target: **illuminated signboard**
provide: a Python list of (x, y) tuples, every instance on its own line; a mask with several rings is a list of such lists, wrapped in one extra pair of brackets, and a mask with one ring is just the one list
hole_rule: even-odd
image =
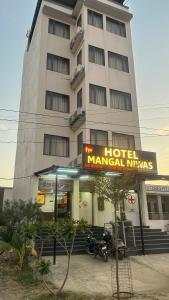
[(83, 168), (92, 169), (100, 169), (112, 171), (135, 171), (143, 173), (157, 174), (157, 170), (156, 153), (136, 150), (116, 148), (93, 145), (85, 144), (83, 146)]
[(38, 193), (37, 196), (37, 203), (40, 205), (44, 205), (45, 203), (45, 194)]

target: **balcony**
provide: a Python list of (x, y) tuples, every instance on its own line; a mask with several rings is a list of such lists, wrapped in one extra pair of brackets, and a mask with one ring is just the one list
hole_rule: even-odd
[(85, 70), (84, 66), (79, 64), (76, 68), (71, 80), (70, 83), (72, 89), (75, 90), (79, 84), (80, 84), (83, 79), (85, 75)]
[(83, 40), (84, 36), (84, 31), (80, 26), (79, 28), (78, 26), (77, 31), (75, 35), (71, 41), (70, 46), (70, 48), (73, 54), (75, 54), (77, 50), (80, 46)]
[(73, 131), (76, 131), (83, 123), (86, 119), (86, 116), (85, 111), (82, 110), (82, 108), (78, 108), (70, 118), (69, 121), (69, 125)]

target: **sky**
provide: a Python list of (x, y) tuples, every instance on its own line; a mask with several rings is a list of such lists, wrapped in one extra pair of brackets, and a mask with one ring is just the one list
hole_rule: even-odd
[[(157, 153), (157, 161), (159, 174), (169, 174), (169, 61), (168, 57), (169, 49), (169, 19), (168, 15), (169, 9), (169, 0), (126, 0), (127, 4), (134, 16), (131, 24), (136, 80), (138, 102), (142, 141), (142, 149), (146, 151), (153, 151)], [(17, 132), (17, 122), (8, 120), (17, 120), (18, 116), (17, 112), (6, 112), (2, 109), (19, 110), (22, 72), (23, 57), (27, 41), (26, 33), (30, 28), (37, 0), (18, 0), (6, 1), (0, 0), (1, 9), (0, 12), (0, 178), (13, 178), (14, 174)], [(0, 186), (12, 186), (12, 180), (6, 180), (0, 179)]]

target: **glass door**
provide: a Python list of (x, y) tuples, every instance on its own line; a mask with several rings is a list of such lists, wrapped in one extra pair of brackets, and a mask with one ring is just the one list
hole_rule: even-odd
[(57, 200), (58, 208), (58, 218), (65, 218), (63, 219), (71, 218), (71, 193), (69, 192), (58, 192)]

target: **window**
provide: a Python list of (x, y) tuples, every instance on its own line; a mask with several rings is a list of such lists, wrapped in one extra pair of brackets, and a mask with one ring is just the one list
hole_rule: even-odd
[(103, 29), (103, 15), (91, 10), (88, 10), (88, 24), (99, 28)]
[(162, 211), (162, 213), (160, 217), (164, 219), (162, 220), (168, 220), (169, 218), (169, 196), (165, 195), (166, 196), (161, 196)]
[(82, 89), (80, 89), (77, 94), (77, 108), (81, 108), (82, 106)]
[(158, 200), (157, 195), (147, 195), (147, 203), (148, 209), (149, 219), (152, 220), (160, 220), (160, 215), (158, 205)]
[(80, 50), (79, 54), (77, 56), (77, 65), (80, 65), (78, 64), (82, 65), (82, 50)]
[(126, 72), (129, 72), (128, 57), (115, 53), (111, 52), (108, 52), (108, 61), (109, 67), (115, 69)]
[(83, 132), (81, 132), (77, 137), (77, 151), (78, 155), (82, 153), (83, 143)]
[(61, 157), (68, 157), (69, 155), (69, 138), (65, 137), (56, 136), (52, 135), (49, 135), (45, 134), (44, 137), (44, 155), (56, 156)]
[(49, 23), (48, 32), (55, 35), (63, 38), (70, 39), (70, 26), (66, 24), (56, 21), (52, 19), (49, 19)]
[(77, 21), (77, 27), (82, 27), (82, 16), (80, 15)]
[(105, 106), (107, 105), (106, 94), (106, 88), (104, 87), (99, 86), (91, 84), (89, 86), (89, 91), (90, 103), (96, 104), (98, 105)]
[(57, 93), (49, 91), (46, 92), (46, 97), (45, 108), (49, 110), (57, 111), (58, 112), (69, 113), (69, 96), (67, 95)]
[(104, 51), (103, 49), (92, 46), (89, 45), (89, 62), (90, 62), (101, 65), (105, 65), (105, 56)]
[(119, 35), (123, 37), (126, 37), (126, 29), (125, 24), (119, 21), (112, 19), (108, 17), (106, 19), (107, 32), (108, 31), (117, 35)]
[(99, 130), (95, 130), (91, 129), (90, 132), (90, 140), (91, 144), (95, 145), (108, 146), (108, 132)]
[(47, 69), (55, 72), (62, 73), (68, 75), (69, 75), (69, 59), (68, 59), (58, 56), (51, 54), (47, 54)]
[(135, 149), (135, 143), (134, 136), (130, 135), (122, 134), (118, 133), (114, 133), (113, 131), (112, 136), (112, 146), (114, 147), (118, 147), (128, 149)]
[(116, 109), (131, 111), (132, 111), (131, 94), (130, 94), (123, 92), (114, 90), (110, 90), (110, 107)]

